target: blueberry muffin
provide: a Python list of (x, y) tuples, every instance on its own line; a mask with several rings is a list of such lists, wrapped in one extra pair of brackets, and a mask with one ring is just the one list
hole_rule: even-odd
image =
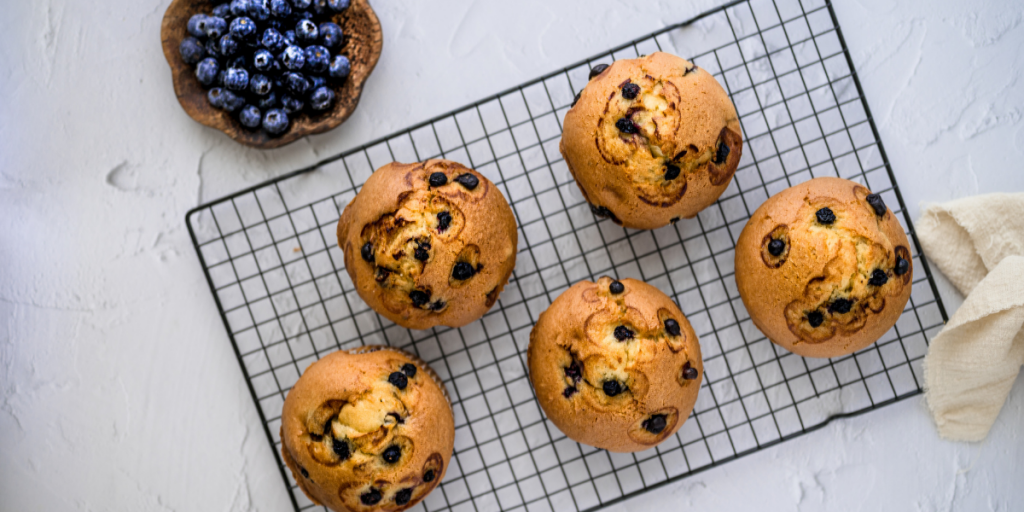
[(442, 160), (410, 164), (391, 163), (377, 170), (345, 209), (338, 224), (338, 242), (345, 255), (345, 266), (363, 300), (379, 313), (397, 324), (414, 329), (426, 329), (439, 325), (459, 327), (478, 319), (494, 304), (514, 268), (517, 248), (517, 229), (513, 212), (498, 188), (484, 176), (455, 162)]
[(693, 409), (703, 373), (701, 354), (697, 337), (687, 319), (672, 300), (655, 287), (632, 279), (616, 281), (604, 276), (596, 283), (585, 281), (577, 283), (561, 294), (541, 316), (531, 332), (528, 354), (529, 373), (539, 402), (549, 419), (570, 438), (578, 442), (616, 452), (635, 452), (653, 447), (677, 431)]
[(438, 377), (423, 361), (403, 351), (383, 346), (368, 346), (330, 354), (309, 366), (288, 394), (283, 407), (281, 431), (282, 455), (299, 486), (312, 501), (339, 512), (391, 511), (404, 510), (418, 503), (438, 485), (446, 471), (454, 446), (454, 421), (446, 390)]
[(560, 149), (569, 169), (595, 214), (609, 217), (618, 224), (634, 229), (655, 229), (684, 217), (689, 219), (718, 199), (731, 180), (741, 157), (742, 147), (741, 129), (736, 111), (727, 94), (710, 73), (683, 59), (666, 53), (658, 52), (645, 57), (616, 61), (610, 66), (597, 66), (592, 71), (590, 80), (566, 115)]
[(744, 304), (754, 324), (773, 342), (801, 356), (825, 358), (850, 354), (873, 343), (895, 324), (910, 297), (912, 286), (912, 266), (908, 239), (899, 222), (880, 197), (859, 184), (840, 178), (822, 177), (788, 188), (767, 200), (756, 210), (744, 228), (737, 243), (735, 257), (736, 282)]

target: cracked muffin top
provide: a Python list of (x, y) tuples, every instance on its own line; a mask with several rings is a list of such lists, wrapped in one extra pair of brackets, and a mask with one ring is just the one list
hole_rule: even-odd
[(737, 241), (735, 264), (738, 290), (754, 324), (773, 342), (799, 355), (810, 357), (836, 357), (852, 353), (873, 343), (895, 324), (908, 301), (912, 288), (912, 266), (908, 239), (898, 220), (880, 197), (856, 182), (823, 176), (789, 188), (768, 199), (754, 212)]
[(298, 485), (311, 500), (338, 512), (393, 511), (404, 510), (418, 503), (438, 485), (446, 471), (454, 446), (454, 421), (446, 390), (438, 377), (423, 361), (401, 350), (380, 346), (368, 346), (330, 354), (309, 366), (288, 394), (283, 407), (281, 428), (282, 454)]
[(344, 252), (346, 268), (361, 298), (377, 312), (398, 324), (408, 328), (425, 329), (438, 325), (460, 327), (480, 318), (495, 302), (514, 268), (517, 248), (517, 229), (513, 212), (498, 188), (484, 176), (455, 162), (443, 160), (410, 164), (391, 163), (374, 172), (353, 200), (346, 207), (338, 224), (338, 243)]
[(635, 452), (653, 447), (678, 430), (693, 409), (701, 382), (703, 367), (698, 339), (686, 318), (672, 300), (654, 286), (631, 279), (616, 281), (604, 276), (596, 283), (585, 281), (577, 283), (561, 294), (541, 316), (531, 332), (528, 353), (529, 373), (539, 402), (549, 419), (570, 438), (578, 442), (616, 452)]
[(667, 53), (658, 52), (645, 57), (614, 62), (611, 66), (594, 68), (591, 79), (566, 115), (560, 149), (568, 167), (595, 214), (609, 217), (618, 224), (635, 229), (654, 229), (683, 218), (690, 218), (715, 201), (727, 187), (738, 165), (742, 150), (741, 129), (735, 108), (726, 93), (710, 73), (683, 59)]

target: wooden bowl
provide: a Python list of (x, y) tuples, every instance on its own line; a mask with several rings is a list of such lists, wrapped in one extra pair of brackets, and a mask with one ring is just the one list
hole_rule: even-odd
[(265, 149), (283, 146), (308, 135), (325, 132), (338, 126), (349, 117), (357, 106), (364, 83), (378, 62), (382, 50), (383, 40), (380, 22), (367, 0), (352, 0), (348, 9), (329, 17), (342, 28), (344, 38), (340, 53), (350, 58), (351, 72), (344, 82), (333, 87), (336, 97), (331, 110), (317, 113), (305, 112), (289, 115), (291, 124), (287, 132), (280, 135), (271, 135), (260, 129), (247, 129), (231, 114), (211, 106), (206, 99), (206, 92), (195, 76), (194, 67), (185, 63), (179, 54), (179, 45), (188, 34), (186, 28), (189, 18), (198, 12), (209, 13), (218, 2), (207, 0), (173, 0), (166, 12), (162, 22), (161, 36), (164, 54), (171, 69), (175, 92), (182, 107), (197, 122), (221, 131), (242, 144)]

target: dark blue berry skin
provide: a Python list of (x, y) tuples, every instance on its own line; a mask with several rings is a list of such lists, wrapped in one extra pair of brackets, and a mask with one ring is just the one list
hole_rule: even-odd
[(283, 96), (281, 101), (284, 111), (290, 114), (292, 113), (299, 112), (304, 109), (305, 105), (304, 102), (299, 99), (287, 95)]
[(210, 89), (207, 93), (207, 98), (209, 103), (214, 107), (219, 109), (223, 107), (223, 89), (219, 87), (215, 87)]
[(248, 65), (247, 60), (245, 56), (240, 55), (240, 56), (235, 57), (228, 62), (227, 68), (239, 68), (248, 70)]
[(215, 81), (215, 85), (220, 87), (224, 87), (225, 85), (226, 73), (226, 69), (221, 69), (218, 73), (217, 77)]
[(230, 34), (239, 41), (248, 41), (255, 37), (257, 29), (256, 23), (248, 17), (243, 16), (233, 19), (230, 25)]
[(254, 20), (260, 22), (267, 21), (271, 15), (269, 0), (250, 0), (249, 7), (248, 16)]
[(299, 10), (303, 10), (307, 9), (311, 6), (312, 2), (311, 0), (291, 0), (294, 7)]
[(319, 87), (313, 91), (310, 97), (310, 106), (315, 110), (320, 111), (328, 109), (334, 101), (334, 94), (332, 90), (326, 87)]
[(227, 2), (214, 7), (212, 11), (212, 15), (218, 17), (225, 18), (225, 19), (231, 15), (230, 6)]
[(220, 70), (220, 67), (216, 59), (208, 57), (199, 62), (196, 68), (196, 76), (199, 82), (203, 85), (212, 85), (217, 78), (217, 75)]
[(220, 43), (219, 39), (210, 39), (206, 41), (205, 46), (207, 56), (214, 57), (220, 57)]
[(309, 20), (301, 20), (296, 24), (295, 29), (296, 36), (301, 43), (306, 44), (314, 43), (319, 38), (319, 31), (316, 24)]
[(294, 45), (289, 45), (281, 54), (280, 59), (283, 65), (289, 70), (296, 71), (303, 69), (305, 62), (305, 53), (302, 48)]
[(305, 19), (310, 21), (313, 17), (313, 12), (304, 11), (303, 12), (299, 12), (295, 14), (294, 15), (295, 18), (299, 20)]
[(296, 96), (303, 96), (308, 92), (311, 84), (301, 73), (292, 72), (288, 72), (283, 75), (284, 84), (285, 88)]
[(257, 74), (251, 77), (249, 81), (249, 88), (252, 93), (258, 96), (265, 96), (271, 92), (273, 87), (272, 83), (265, 75)]
[(253, 55), (253, 67), (258, 71), (269, 71), (274, 60), (273, 54), (268, 49), (258, 49)]
[(342, 29), (336, 23), (330, 22), (326, 22), (319, 25), (320, 42), (323, 46), (329, 49), (336, 48), (341, 45), (343, 37)]
[(327, 85), (326, 79), (320, 76), (313, 76), (308, 78), (310, 82), (310, 91), (314, 91), (319, 88)]
[(242, 108), (246, 103), (243, 97), (228, 90), (223, 90), (221, 95), (222, 97), (222, 109), (228, 112), (235, 112)]
[(206, 35), (205, 27), (208, 16), (204, 14), (194, 14), (189, 20), (187, 24), (187, 30), (190, 35), (196, 38), (205, 39)]
[(269, 72), (275, 75), (279, 75), (285, 71), (285, 69), (281, 64), (279, 59), (275, 59), (271, 62), (271, 66)]
[(287, 0), (271, 0), (270, 5), (270, 9), (272, 14), (279, 18), (283, 18), (289, 16), (292, 12), (291, 6)]
[(286, 44), (283, 36), (277, 29), (269, 28), (263, 32), (260, 42), (268, 51), (275, 53), (280, 53), (286, 46)]
[(227, 22), (223, 17), (212, 16), (207, 18), (205, 26), (205, 31), (208, 38), (216, 40), (222, 38), (220, 37), (227, 33), (228, 27)]
[(281, 32), (282, 26), (279, 19), (272, 18), (262, 22), (266, 28), (272, 28)]
[(311, 10), (317, 15), (322, 15), (328, 11), (327, 0), (313, 0), (311, 3)]
[(269, 94), (259, 99), (256, 104), (262, 111), (265, 111), (279, 106), (277, 93), (272, 90)]
[(296, 33), (292, 30), (285, 30), (282, 34), (287, 45), (295, 45), (297, 42)]
[(255, 128), (259, 127), (262, 121), (262, 116), (259, 108), (253, 105), (245, 105), (242, 109), (239, 115), (239, 121), (248, 128)]
[(239, 47), (238, 42), (229, 33), (220, 38), (219, 45), (219, 52), (221, 56), (228, 57), (232, 56), (238, 51)]
[(233, 16), (247, 16), (251, 7), (251, 3), (250, 0), (233, 0), (230, 4), (230, 11)]
[(337, 12), (340, 12), (348, 8), (350, 4), (350, 0), (327, 0), (327, 3), (330, 8)]
[(249, 83), (249, 74), (244, 68), (231, 68), (227, 70), (225, 78), (225, 86), (229, 89), (235, 91), (241, 91), (247, 88)]
[(328, 70), (329, 66), (330, 53), (325, 47), (318, 45), (311, 45), (305, 49), (305, 67), (308, 72), (319, 74)]
[(337, 55), (332, 60), (329, 67), (329, 75), (333, 78), (338, 79), (342, 79), (348, 76), (351, 70), (349, 59), (342, 55)]
[(280, 134), (284, 132), (288, 129), (289, 121), (287, 114), (283, 110), (277, 109), (270, 109), (263, 115), (262, 126), (264, 130), (271, 134)]
[(185, 37), (179, 46), (179, 52), (184, 62), (191, 65), (197, 63), (206, 57), (206, 51), (202, 44), (194, 37)]

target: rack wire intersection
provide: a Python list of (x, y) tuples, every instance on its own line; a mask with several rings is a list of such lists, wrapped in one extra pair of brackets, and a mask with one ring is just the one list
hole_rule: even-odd
[[(947, 318), (880, 141), (831, 4), (822, 0), (738, 0), (568, 67), (324, 161), (193, 209), (185, 220), (296, 511), (317, 508), (301, 492), (280, 459), (280, 413), (284, 397), (306, 367), (327, 353), (371, 343), (405, 348), (427, 361), (442, 377), (452, 397), (457, 429), (455, 452), (443, 484), (412, 510), (439, 511), (590, 511), (822, 427), (832, 419), (865, 412), (921, 392), (922, 361), (928, 342)], [(911, 299), (897, 325), (875, 344), (855, 354), (829, 360), (804, 359), (773, 345), (753, 326), (737, 293), (733, 272), (734, 243), (752, 211), (775, 192), (817, 176), (839, 176), (863, 183), (891, 204), (914, 242), (915, 278)], [(653, 231), (630, 231), (591, 214), (558, 151), (562, 119), (593, 65), (661, 50), (683, 56), (712, 73), (729, 93), (740, 115), (746, 148), (734, 179), (719, 201), (693, 218)], [(531, 326), (552, 300), (574, 282), (606, 275), (647, 280), (677, 301), (699, 335), (706, 373), (695, 409), (680, 431), (657, 447), (635, 454), (614, 454), (572, 442), (543, 416), (526, 375), (525, 354)], [(480, 171), (500, 187), (517, 215), (520, 245), (514, 274), (496, 306), (482, 319), (460, 329), (405, 330), (374, 313), (355, 293), (334, 234), (340, 213), (374, 169), (392, 161), (413, 162), (437, 157), (460, 161)]]

